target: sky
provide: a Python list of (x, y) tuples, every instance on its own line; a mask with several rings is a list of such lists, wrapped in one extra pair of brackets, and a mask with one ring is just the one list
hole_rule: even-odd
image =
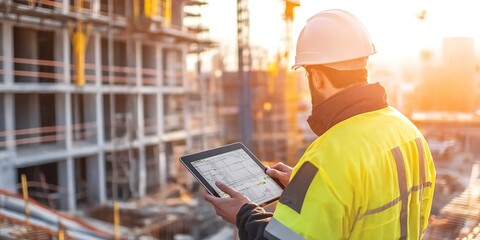
[[(396, 1), (374, 0), (301, 0), (301, 6), (296, 9), (292, 32), (293, 40), (293, 50), (299, 33), (309, 17), (322, 10), (337, 8), (349, 11), (361, 19), (369, 31), (378, 53), (371, 57), (371, 61), (397, 61), (401, 59), (418, 58), (420, 49), (435, 50), (440, 46), (442, 37), (471, 37), (475, 39), (476, 48), (480, 49), (480, 14), (476, 13), (480, 7), (480, 0), (408, 0)], [(268, 53), (267, 58), (272, 61), (275, 53), (281, 48), (285, 32), (285, 27), (282, 17), (284, 6), (282, 0), (250, 0), (250, 16), (251, 20), (250, 33), (250, 42), (252, 47), (263, 49)], [(210, 27), (210, 37), (221, 44), (221, 50), (225, 55), (227, 67), (232, 69), (236, 68), (236, 0), (208, 0), (208, 5), (202, 9), (203, 22)], [(417, 17), (422, 11), (426, 11), (425, 20), (421, 21)], [(294, 64), (292, 59), (290, 64)]]

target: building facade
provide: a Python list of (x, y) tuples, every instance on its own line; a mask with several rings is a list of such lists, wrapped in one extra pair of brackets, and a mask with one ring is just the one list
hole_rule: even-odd
[(219, 124), (214, 103), (218, 92), (211, 87), (216, 79), (202, 76), (199, 72), (188, 73), (185, 60), (189, 56), (198, 56), (212, 44), (201, 35), (207, 30), (198, 25), (187, 26), (183, 23), (185, 18), (197, 18), (201, 15), (194, 10), (206, 3), (201, 1), (173, 0), (144, 1), (136, 0), (81, 0), (29, 1), (0, 1), (0, 187), (13, 192), (21, 192), (19, 185), (22, 174), (27, 177), (32, 197), (54, 208), (71, 211), (84, 207), (102, 204), (112, 199), (124, 200), (143, 197), (164, 187), (179, 175), (178, 157), (190, 151), (196, 151), (219, 145)]

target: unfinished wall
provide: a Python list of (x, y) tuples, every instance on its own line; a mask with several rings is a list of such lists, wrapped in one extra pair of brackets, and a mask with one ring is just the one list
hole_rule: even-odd
[(112, 138), (112, 132), (113, 134), (112, 127), (113, 127), (112, 122), (111, 112), (114, 108), (112, 104), (111, 104), (113, 96), (109, 94), (107, 95), (108, 94), (104, 95), (103, 96), (103, 107), (102, 105), (103, 113), (103, 122), (104, 130), (103, 128), (104, 136), (104, 141), (107, 142), (111, 140)]

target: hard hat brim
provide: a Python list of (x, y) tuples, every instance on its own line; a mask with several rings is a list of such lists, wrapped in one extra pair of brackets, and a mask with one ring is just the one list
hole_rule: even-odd
[(297, 70), (298, 68), (310, 65), (321, 65), (341, 71), (346, 71), (362, 69), (367, 67), (368, 63), (368, 57), (360, 57), (362, 58), (358, 58), (344, 61), (328, 63), (315, 64), (311, 64), (307, 63), (303, 64), (298, 63), (293, 65), (291, 68), (293, 70)]

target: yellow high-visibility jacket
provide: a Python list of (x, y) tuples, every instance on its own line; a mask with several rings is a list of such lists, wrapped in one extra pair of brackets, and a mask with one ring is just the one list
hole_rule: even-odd
[(264, 236), (269, 239), (399, 239), (421, 239), (427, 227), (433, 196), (436, 175), (433, 161), (425, 139), (416, 127), (404, 116), (392, 107), (385, 108), (356, 115), (334, 125), (311, 144), (293, 170), (290, 182), (282, 195), (273, 215), (265, 229)]

